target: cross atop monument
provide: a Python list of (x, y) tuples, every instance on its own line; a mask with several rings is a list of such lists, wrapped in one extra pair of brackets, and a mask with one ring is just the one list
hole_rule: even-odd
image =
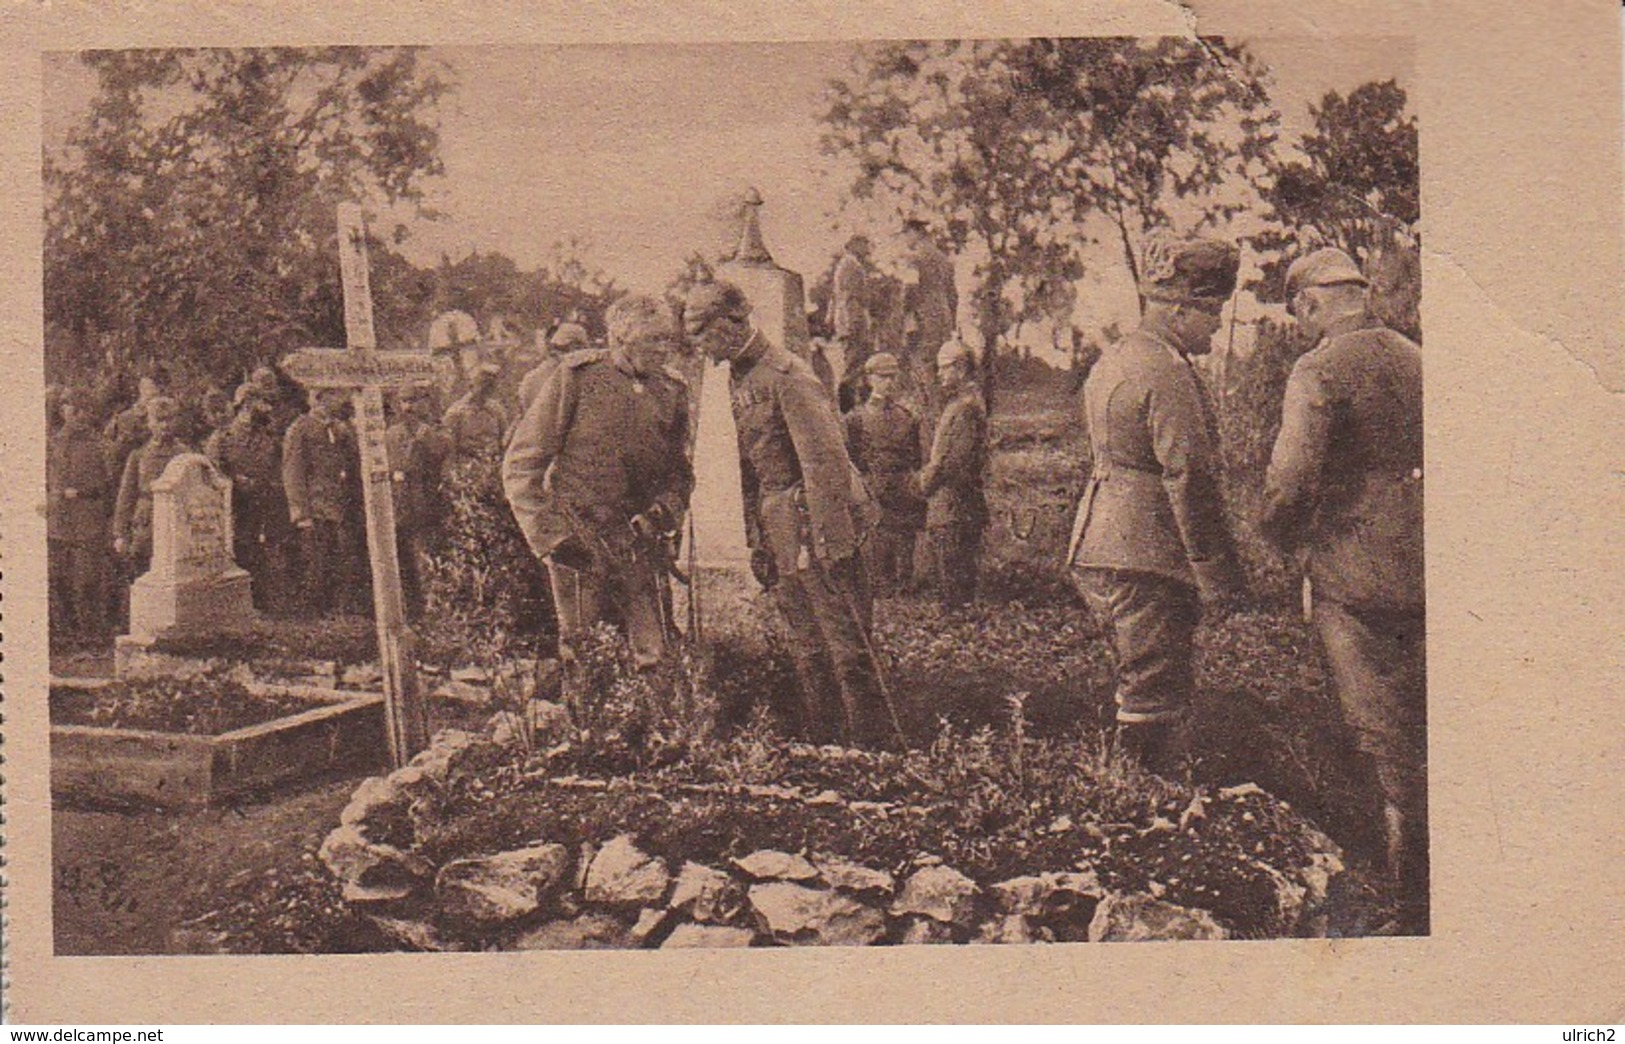
[(383, 390), (436, 380), (439, 372), (433, 357), (423, 352), (377, 350), (364, 221), (358, 205), (342, 204), (338, 207), (339, 244), (347, 342), (346, 349), (304, 348), (282, 359), (282, 370), (305, 388), (337, 388), (352, 391), (361, 466), (367, 536), (391, 758), (395, 766), (403, 765), (427, 743), (427, 716), (415, 671), (412, 634), (406, 626), (397, 551), (391, 469), (387, 455)]

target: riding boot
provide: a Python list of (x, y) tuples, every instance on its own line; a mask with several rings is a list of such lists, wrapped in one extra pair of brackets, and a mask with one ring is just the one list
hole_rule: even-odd
[(1155, 721), (1133, 722), (1119, 722), (1116, 728), (1116, 742), (1118, 750), (1149, 773), (1171, 780), (1183, 775), (1187, 744), (1183, 719), (1165, 719)]

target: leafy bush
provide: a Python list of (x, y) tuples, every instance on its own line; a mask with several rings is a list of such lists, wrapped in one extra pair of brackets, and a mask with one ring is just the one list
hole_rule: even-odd
[(445, 481), (448, 507), (444, 531), (430, 554), (425, 585), (428, 618), (435, 626), (422, 629), (420, 653), (427, 660), (455, 665), (470, 662), (470, 652), (488, 646), (493, 635), (505, 636), (503, 652), (510, 655), (546, 655), (556, 646), (557, 629), (546, 572), (527, 545), (503, 493), (497, 460), (474, 459), (456, 462)]

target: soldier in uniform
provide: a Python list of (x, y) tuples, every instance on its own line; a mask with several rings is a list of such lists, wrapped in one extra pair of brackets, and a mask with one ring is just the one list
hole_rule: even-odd
[(507, 418), (495, 396), (500, 368), (493, 364), (482, 364), (477, 368), (472, 388), (447, 410), (442, 422), (454, 456), (459, 459), (493, 459), (500, 456), (508, 426)]
[(192, 449), (175, 434), (181, 415), (179, 404), (168, 396), (156, 396), (148, 401), (147, 427), (151, 434), (148, 440), (130, 453), (123, 470), (114, 510), (114, 551), (126, 561), (126, 576), (131, 579), (145, 572), (150, 565), (153, 544), (152, 521), (152, 487), (173, 457)]
[(890, 712), (869, 630), (867, 587), (859, 551), (864, 539), (868, 494), (849, 459), (840, 422), (830, 398), (806, 362), (771, 341), (749, 321), (750, 305), (740, 289), (717, 281), (695, 287), (684, 310), (685, 333), (713, 359), (730, 363), (732, 406), (738, 432), (746, 532), (753, 575), (772, 595), (789, 633), (788, 643), (797, 671), (801, 701), (800, 733), (816, 743), (840, 738), (855, 744), (890, 745), (901, 741), (900, 728)]
[(444, 514), (442, 485), (450, 452), (450, 441), (435, 421), (434, 390), (426, 386), (413, 386), (401, 392), (398, 415), (385, 433), (392, 478), (398, 554), (404, 599), (408, 614), (415, 620), (424, 610), (423, 566)]
[(545, 382), (569, 353), (591, 347), (590, 338), (586, 328), (577, 323), (566, 322), (560, 324), (547, 341), (548, 350), (537, 365), (528, 372), (521, 381), (519, 388), (519, 413), (515, 420), (516, 424), (534, 402)]
[(926, 527), (932, 546), (939, 598), (945, 609), (960, 608), (974, 602), (982, 537), (989, 516), (984, 491), (988, 454), (988, 414), (973, 375), (974, 354), (956, 338), (940, 348), (936, 359), (937, 379), (945, 402), (934, 433), (930, 456), (919, 477), (920, 492), (928, 499)]
[(1183, 761), (1186, 719), (1194, 689), (1194, 634), (1204, 606), (1221, 607), (1241, 596), (1242, 580), (1223, 510), (1219, 482), (1219, 452), (1215, 419), (1189, 357), (1209, 352), (1223, 306), (1237, 285), (1238, 253), (1233, 245), (1213, 240), (1158, 240), (1147, 251), (1140, 287), (1147, 308), (1138, 329), (1106, 348), (1085, 382), (1083, 401), (1093, 458), (1093, 476), (1079, 509), (1068, 558), (1075, 582), (1111, 634), (1117, 655), (1117, 734), (1119, 747), (1154, 773), (1169, 774)]
[(358, 450), (352, 427), (338, 416), (347, 397), (343, 390), (319, 388), (310, 390), (310, 410), (295, 420), (283, 437), (282, 478), (291, 523), (299, 533), (305, 607), (319, 616), (334, 609), (341, 596), (350, 599), (364, 582), (359, 572), (359, 560), (345, 527), (360, 512)]
[(1370, 316), (1366, 280), (1347, 253), (1327, 247), (1296, 260), (1287, 273), (1288, 308), (1316, 347), (1297, 361), (1287, 383), (1280, 431), (1268, 467), (1260, 531), (1284, 551), (1305, 558), (1311, 593), (1311, 612), (1347, 719), (1361, 749), (1372, 759), (1383, 802), (1387, 869), (1402, 901), (1398, 929), (1408, 934), (1427, 932), (1428, 846), (1427, 823), (1421, 363), (1418, 346)]
[(866, 565), (877, 590), (892, 593), (912, 588), (916, 534), (923, 527), (925, 502), (916, 490), (917, 473), (922, 463), (921, 425), (915, 413), (895, 397), (901, 368), (894, 354), (877, 352), (862, 367), (870, 387), (869, 398), (846, 416), (848, 451), (854, 465), (863, 476), (880, 509), (880, 523), (870, 534), (866, 546)]
[(231, 422), (208, 438), (203, 450), (232, 482), (234, 560), (252, 576), (255, 604), (264, 612), (283, 605), (291, 537), (287, 502), (282, 483), (282, 436), (274, 424), (275, 406), (252, 381), (243, 383), (236, 392), (237, 410)]
[(873, 351), (870, 325), (869, 272), (868, 259), (871, 246), (866, 236), (854, 235), (849, 239), (832, 275), (829, 308), (829, 323), (832, 334), (844, 347), (844, 375), (840, 383), (839, 400), (843, 409), (850, 410), (856, 401), (856, 386), (864, 373), (862, 367)]
[(669, 307), (652, 297), (633, 295), (618, 300), (608, 312), (609, 349), (574, 351), (559, 364), (515, 429), (503, 461), (503, 487), (515, 517), (531, 549), (547, 565), (558, 619), (561, 659), (575, 661), (582, 632), (615, 613), (624, 623), (636, 667), (647, 669), (663, 659), (670, 628), (661, 588), (669, 538), (685, 512), (694, 477), (688, 456), (688, 386), (665, 365), (678, 336)]
[(903, 223), (909, 249), (904, 271), (903, 306), (904, 334), (907, 345), (906, 356), (915, 390), (929, 406), (935, 407), (935, 387), (932, 381), (931, 369), (937, 352), (953, 336), (957, 323), (958, 300), (953, 262), (932, 239), (926, 222), (912, 217)]
[(113, 473), (122, 473), (130, 453), (147, 441), (151, 433), (148, 426), (148, 416), (151, 401), (159, 396), (158, 384), (152, 378), (142, 377), (138, 384), (138, 396), (136, 401), (128, 407), (118, 412), (108, 421), (103, 433), (109, 456), (109, 466)]
[(110, 502), (113, 490), (103, 442), (84, 409), (83, 397), (69, 390), (58, 399), (62, 425), (51, 434), (47, 449), (48, 539), (51, 618), (66, 629), (87, 635), (100, 634), (104, 629)]

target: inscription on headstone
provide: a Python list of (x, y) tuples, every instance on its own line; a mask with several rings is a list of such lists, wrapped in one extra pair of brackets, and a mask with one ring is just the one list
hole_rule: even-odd
[(135, 581), (131, 591), (130, 638), (143, 642), (180, 633), (191, 635), (239, 629), (253, 622), (250, 575), (232, 559), (231, 483), (206, 456), (189, 452), (173, 459), (153, 486), (153, 552), (150, 570)]

